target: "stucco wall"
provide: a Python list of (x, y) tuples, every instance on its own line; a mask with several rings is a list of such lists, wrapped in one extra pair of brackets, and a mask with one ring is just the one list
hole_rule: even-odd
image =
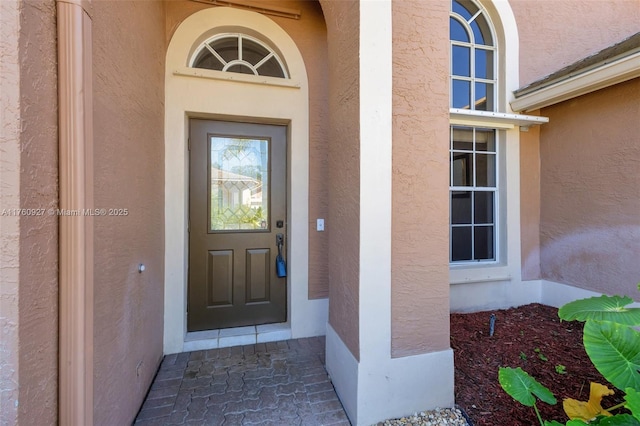
[(582, 1), (568, 0), (545, 0), (541, 1), (523, 0), (509, 0), (517, 21), (520, 44), (520, 85), (524, 86), (559, 69), (616, 43), (637, 32), (640, 19), (640, 3), (636, 0), (615, 0), (611, 1), (597, 0)]
[(393, 1), (393, 138), (392, 281), (392, 356), (399, 357), (449, 348), (449, 287), (448, 180), (449, 162), (448, 151), (449, 129), (448, 118), (449, 96), (449, 28), (441, 22), (448, 22), (449, 6), (447, 2), (415, 1)]
[[(519, 54), (520, 66), (520, 88), (534, 81), (616, 43), (637, 32), (640, 19), (640, 3), (635, 0), (593, 1), (576, 2), (571, 0), (549, 1), (511, 0), (510, 3), (517, 21), (520, 46)], [(539, 146), (540, 128), (533, 126), (528, 133), (521, 132), (521, 222), (522, 276), (523, 280), (540, 279), (540, 204), (546, 204), (546, 199), (540, 199), (540, 159)], [(554, 120), (549, 124), (543, 125), (541, 130), (555, 128)]]
[(535, 280), (540, 279), (540, 154), (540, 126), (532, 126), (525, 132), (520, 132), (520, 171), (521, 175), (520, 184), (521, 224), (522, 280)]
[(0, 372), (0, 424), (55, 424), (57, 414), (57, 216), (47, 214), (47, 210), (57, 205), (57, 119), (55, 2), (51, 1), (37, 1), (17, 2), (10, 1), (0, 3), (0, 28), (2, 32), (0, 47), (0, 91), (2, 98), (0, 109), (0, 124), (2, 138), (0, 152), (0, 205), (2, 209), (37, 209), (43, 215), (31, 216), (14, 213), (0, 216), (0, 228), (3, 242), (0, 263)]
[[(164, 28), (164, 5), (160, 2), (120, 1), (93, 1), (94, 138), (95, 204), (97, 208), (127, 208), (127, 216), (95, 217), (95, 362), (95, 425), (130, 424), (140, 406), (162, 356), (163, 317), (164, 205), (164, 59), (165, 55)], [(137, 272), (140, 262), (147, 267), (143, 273)]]
[(542, 278), (591, 290), (608, 293), (625, 293), (639, 300), (636, 287), (640, 279), (640, 264), (637, 257), (640, 250), (640, 147), (638, 136), (640, 132), (640, 79), (636, 79), (541, 110), (542, 115), (550, 117), (550, 123), (541, 128), (541, 266)]
[(301, 10), (301, 20), (295, 20), (278, 17), (272, 17), (294, 40), (303, 57), (308, 77), (309, 91), (309, 280), (309, 299), (328, 297), (329, 292), (328, 261), (328, 244), (331, 227), (329, 222), (325, 232), (316, 231), (316, 218), (326, 218), (328, 214), (328, 136), (329, 132), (328, 89), (328, 68), (327, 31), (321, 6), (317, 1), (283, 1), (276, 3), (282, 7)]
[[(19, 28), (20, 12), (17, 1), (0, 1), (0, 183), (0, 208), (20, 208), (20, 141), (19, 137), (20, 99), (19, 81), (20, 77), (19, 55)], [(0, 237), (2, 241), (0, 248), (0, 312), (0, 411), (0, 424), (15, 424), (17, 420), (19, 373), (18, 335), (19, 317), (18, 303), (19, 299), (19, 278), (20, 220), (18, 216), (0, 215)]]
[(359, 195), (360, 175), (359, 80), (359, 1), (322, 1), (322, 5), (327, 25), (329, 56), (329, 180), (329, 203), (328, 226), (331, 230), (329, 241), (329, 323), (337, 333), (355, 357), (359, 360), (359, 260), (360, 222)]
[[(37, 216), (21, 216), (20, 221), (20, 371), (20, 391), (19, 424), (55, 424), (57, 415), (58, 291), (58, 223), (56, 215)], [(56, 9), (54, 0), (24, 1), (21, 15), (20, 48), (21, 79), (20, 83), (21, 107), (21, 149), (20, 206), (24, 208), (39, 208), (48, 209), (57, 206), (58, 195), (57, 80)]]
[[(311, 299), (328, 297), (328, 242), (331, 226), (328, 221), (325, 232), (316, 232), (316, 218), (327, 218), (328, 212), (328, 98), (328, 70), (326, 28), (321, 7), (317, 1), (293, 1), (268, 1), (260, 2), (274, 6), (298, 10), (302, 13), (300, 19), (295, 19), (266, 15), (284, 29), (295, 42), (304, 59), (309, 83), (309, 231), (309, 275), (308, 294)], [(197, 11), (211, 6), (191, 1), (177, 0), (166, 2), (166, 38), (168, 42), (177, 27), (184, 19)]]

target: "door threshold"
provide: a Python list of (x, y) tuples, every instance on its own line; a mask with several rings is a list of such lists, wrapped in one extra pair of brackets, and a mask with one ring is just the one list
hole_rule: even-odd
[(187, 332), (183, 347), (184, 352), (212, 349), (253, 344), (270, 342), (283, 340), (287, 340), (292, 338), (291, 328), (289, 323), (276, 323), (254, 326), (250, 326), (193, 332)]

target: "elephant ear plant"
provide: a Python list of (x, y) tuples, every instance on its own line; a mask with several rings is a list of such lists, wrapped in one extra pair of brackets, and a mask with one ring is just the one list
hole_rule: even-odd
[[(640, 308), (631, 308), (627, 306), (634, 302), (630, 297), (604, 296), (573, 301), (560, 308), (558, 314), (562, 320), (584, 322), (583, 343), (587, 354), (595, 367), (610, 384), (625, 393), (625, 402), (616, 406), (605, 409), (600, 406), (603, 396), (613, 394), (613, 390), (602, 384), (592, 383), (589, 401), (579, 401), (568, 398), (563, 401), (563, 408), (570, 419), (565, 426), (595, 425), (610, 426), (622, 425), (627, 426), (640, 426), (640, 332), (636, 331), (640, 324)], [(520, 368), (501, 368), (499, 372), (499, 381), (503, 389), (516, 400), (525, 405), (533, 407), (541, 426), (563, 426), (557, 421), (543, 421), (536, 405), (537, 399), (552, 405), (557, 402), (551, 391), (539, 383)]]

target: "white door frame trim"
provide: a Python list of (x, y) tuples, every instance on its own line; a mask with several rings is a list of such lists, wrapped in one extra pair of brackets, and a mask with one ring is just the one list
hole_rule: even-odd
[[(308, 80), (302, 56), (291, 37), (271, 19), (256, 12), (222, 7), (203, 9), (186, 18), (175, 31), (167, 51), (165, 81), (165, 227), (164, 354), (185, 351), (187, 292), (188, 243), (188, 159), (187, 144), (189, 119), (194, 117), (288, 125), (288, 239), (288, 322), (293, 338), (325, 333), (328, 303), (326, 299), (308, 300), (308, 238), (309, 230), (308, 207), (309, 125)], [(295, 88), (261, 84), (257, 76), (255, 82), (203, 78), (181, 75), (175, 71), (184, 68), (194, 47), (202, 38), (232, 27), (260, 34), (281, 52), (291, 77), (300, 86)]]

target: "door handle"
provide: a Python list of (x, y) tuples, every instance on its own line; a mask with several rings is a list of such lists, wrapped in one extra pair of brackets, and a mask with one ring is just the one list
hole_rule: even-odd
[(286, 269), (286, 262), (282, 256), (282, 250), (284, 235), (279, 232), (276, 236), (276, 241), (278, 252), (275, 263), (276, 263), (276, 273), (277, 277), (282, 278), (287, 276)]

